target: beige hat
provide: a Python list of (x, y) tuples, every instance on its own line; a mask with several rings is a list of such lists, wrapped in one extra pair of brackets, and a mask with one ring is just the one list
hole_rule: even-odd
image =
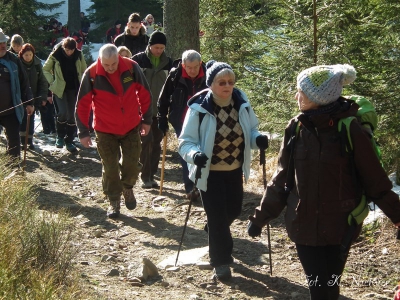
[(4, 34), (2, 29), (0, 27), (0, 43), (7, 42), (9, 40), (9, 36), (8, 36)]

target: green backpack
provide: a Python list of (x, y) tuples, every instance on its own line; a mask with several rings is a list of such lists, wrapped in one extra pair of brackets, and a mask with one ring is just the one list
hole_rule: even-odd
[[(366, 130), (369, 133), (372, 146), (379, 160), (382, 165), (381, 151), (374, 137), (373, 133), (378, 124), (378, 116), (374, 107), (369, 100), (362, 96), (356, 95), (352, 95), (345, 98), (355, 101), (359, 106), (358, 112), (354, 118), (354, 116), (340, 119), (338, 123), (338, 132), (346, 135), (347, 136), (345, 144), (345, 148), (348, 153), (352, 153), (353, 149), (350, 132), (350, 125), (353, 120), (357, 120)], [(363, 193), (359, 205), (349, 214), (348, 219), (349, 225), (360, 225), (368, 215), (369, 209), (365, 194)], [(300, 129), (300, 122), (295, 123), (295, 136), (297, 139)], [(292, 156), (291, 159), (291, 166), (288, 168), (293, 168)], [(292, 144), (292, 151), (294, 148), (294, 144)], [(288, 179), (288, 181), (292, 179)]]

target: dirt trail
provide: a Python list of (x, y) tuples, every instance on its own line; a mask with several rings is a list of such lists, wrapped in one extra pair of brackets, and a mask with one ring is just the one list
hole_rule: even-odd
[[(268, 250), (265, 230), (261, 238), (252, 239), (246, 235), (247, 218), (258, 204), (262, 194), (261, 170), (255, 170), (253, 177), (245, 187), (243, 210), (240, 219), (236, 220), (231, 228), (234, 239), (234, 252), (233, 279), (228, 282), (214, 282), (210, 279), (211, 270), (202, 270), (196, 265), (182, 266), (176, 271), (159, 270), (159, 276), (148, 278), (143, 284), (130, 282), (142, 265), (142, 258), (146, 257), (156, 264), (177, 252), (188, 205), (176, 206), (185, 202), (178, 155), (173, 144), (168, 148), (165, 167), (163, 200), (153, 201), (158, 195), (158, 189), (142, 190), (139, 181), (134, 189), (138, 204), (134, 211), (128, 211), (123, 205), (120, 218), (113, 220), (106, 218), (107, 203), (101, 191), (101, 162), (95, 149), (82, 149), (76, 154), (68, 154), (65, 149), (61, 151), (53, 147), (54, 138), (44, 139), (43, 135), (37, 134), (37, 149), (27, 153), (27, 176), (38, 182), (38, 200), (41, 209), (57, 212), (61, 208), (69, 210), (76, 224), (75, 245), (79, 250), (76, 265), (90, 295), (100, 299), (308, 299), (308, 292), (302, 270), (293, 244), (287, 237), (282, 217), (271, 222), (273, 276), (269, 276)], [(400, 264), (399, 246), (391, 236), (391, 228), (387, 227), (386, 231), (378, 233), (376, 243), (361, 242), (359, 246), (351, 251), (350, 258), (342, 278), (342, 299), (392, 299)], [(206, 220), (204, 211), (199, 203), (194, 203), (183, 243), (182, 251), (207, 246), (207, 235), (203, 228)], [(207, 261), (207, 256), (202, 260)]]

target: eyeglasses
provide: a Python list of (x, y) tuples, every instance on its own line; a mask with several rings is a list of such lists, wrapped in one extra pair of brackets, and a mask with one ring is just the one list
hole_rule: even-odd
[(233, 81), (221, 81), (217, 83), (220, 87), (225, 86), (234, 86), (235, 84), (235, 82)]

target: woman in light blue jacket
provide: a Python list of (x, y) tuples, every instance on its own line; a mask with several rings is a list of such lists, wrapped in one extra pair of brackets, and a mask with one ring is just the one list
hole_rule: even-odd
[(251, 149), (261, 148), (265, 150), (268, 146), (268, 139), (258, 131), (258, 120), (244, 93), (234, 87), (235, 83), (235, 75), (231, 67), (227, 63), (216, 62), (206, 71), (206, 83), (209, 88), (193, 96), (188, 102), (189, 108), (179, 140), (179, 153), (188, 164), (190, 180), (195, 181), (196, 169), (202, 168), (201, 176), (198, 180), (197, 187), (200, 191), (203, 204), (207, 217), (207, 225), (205, 229), (209, 236), (209, 249), (210, 263), (214, 268), (213, 276), (221, 280), (228, 279), (232, 276), (229, 266), (233, 261), (232, 255), (233, 243), (229, 225), (240, 215), (243, 198), (243, 173), (245, 181), (249, 179), (251, 158)]

